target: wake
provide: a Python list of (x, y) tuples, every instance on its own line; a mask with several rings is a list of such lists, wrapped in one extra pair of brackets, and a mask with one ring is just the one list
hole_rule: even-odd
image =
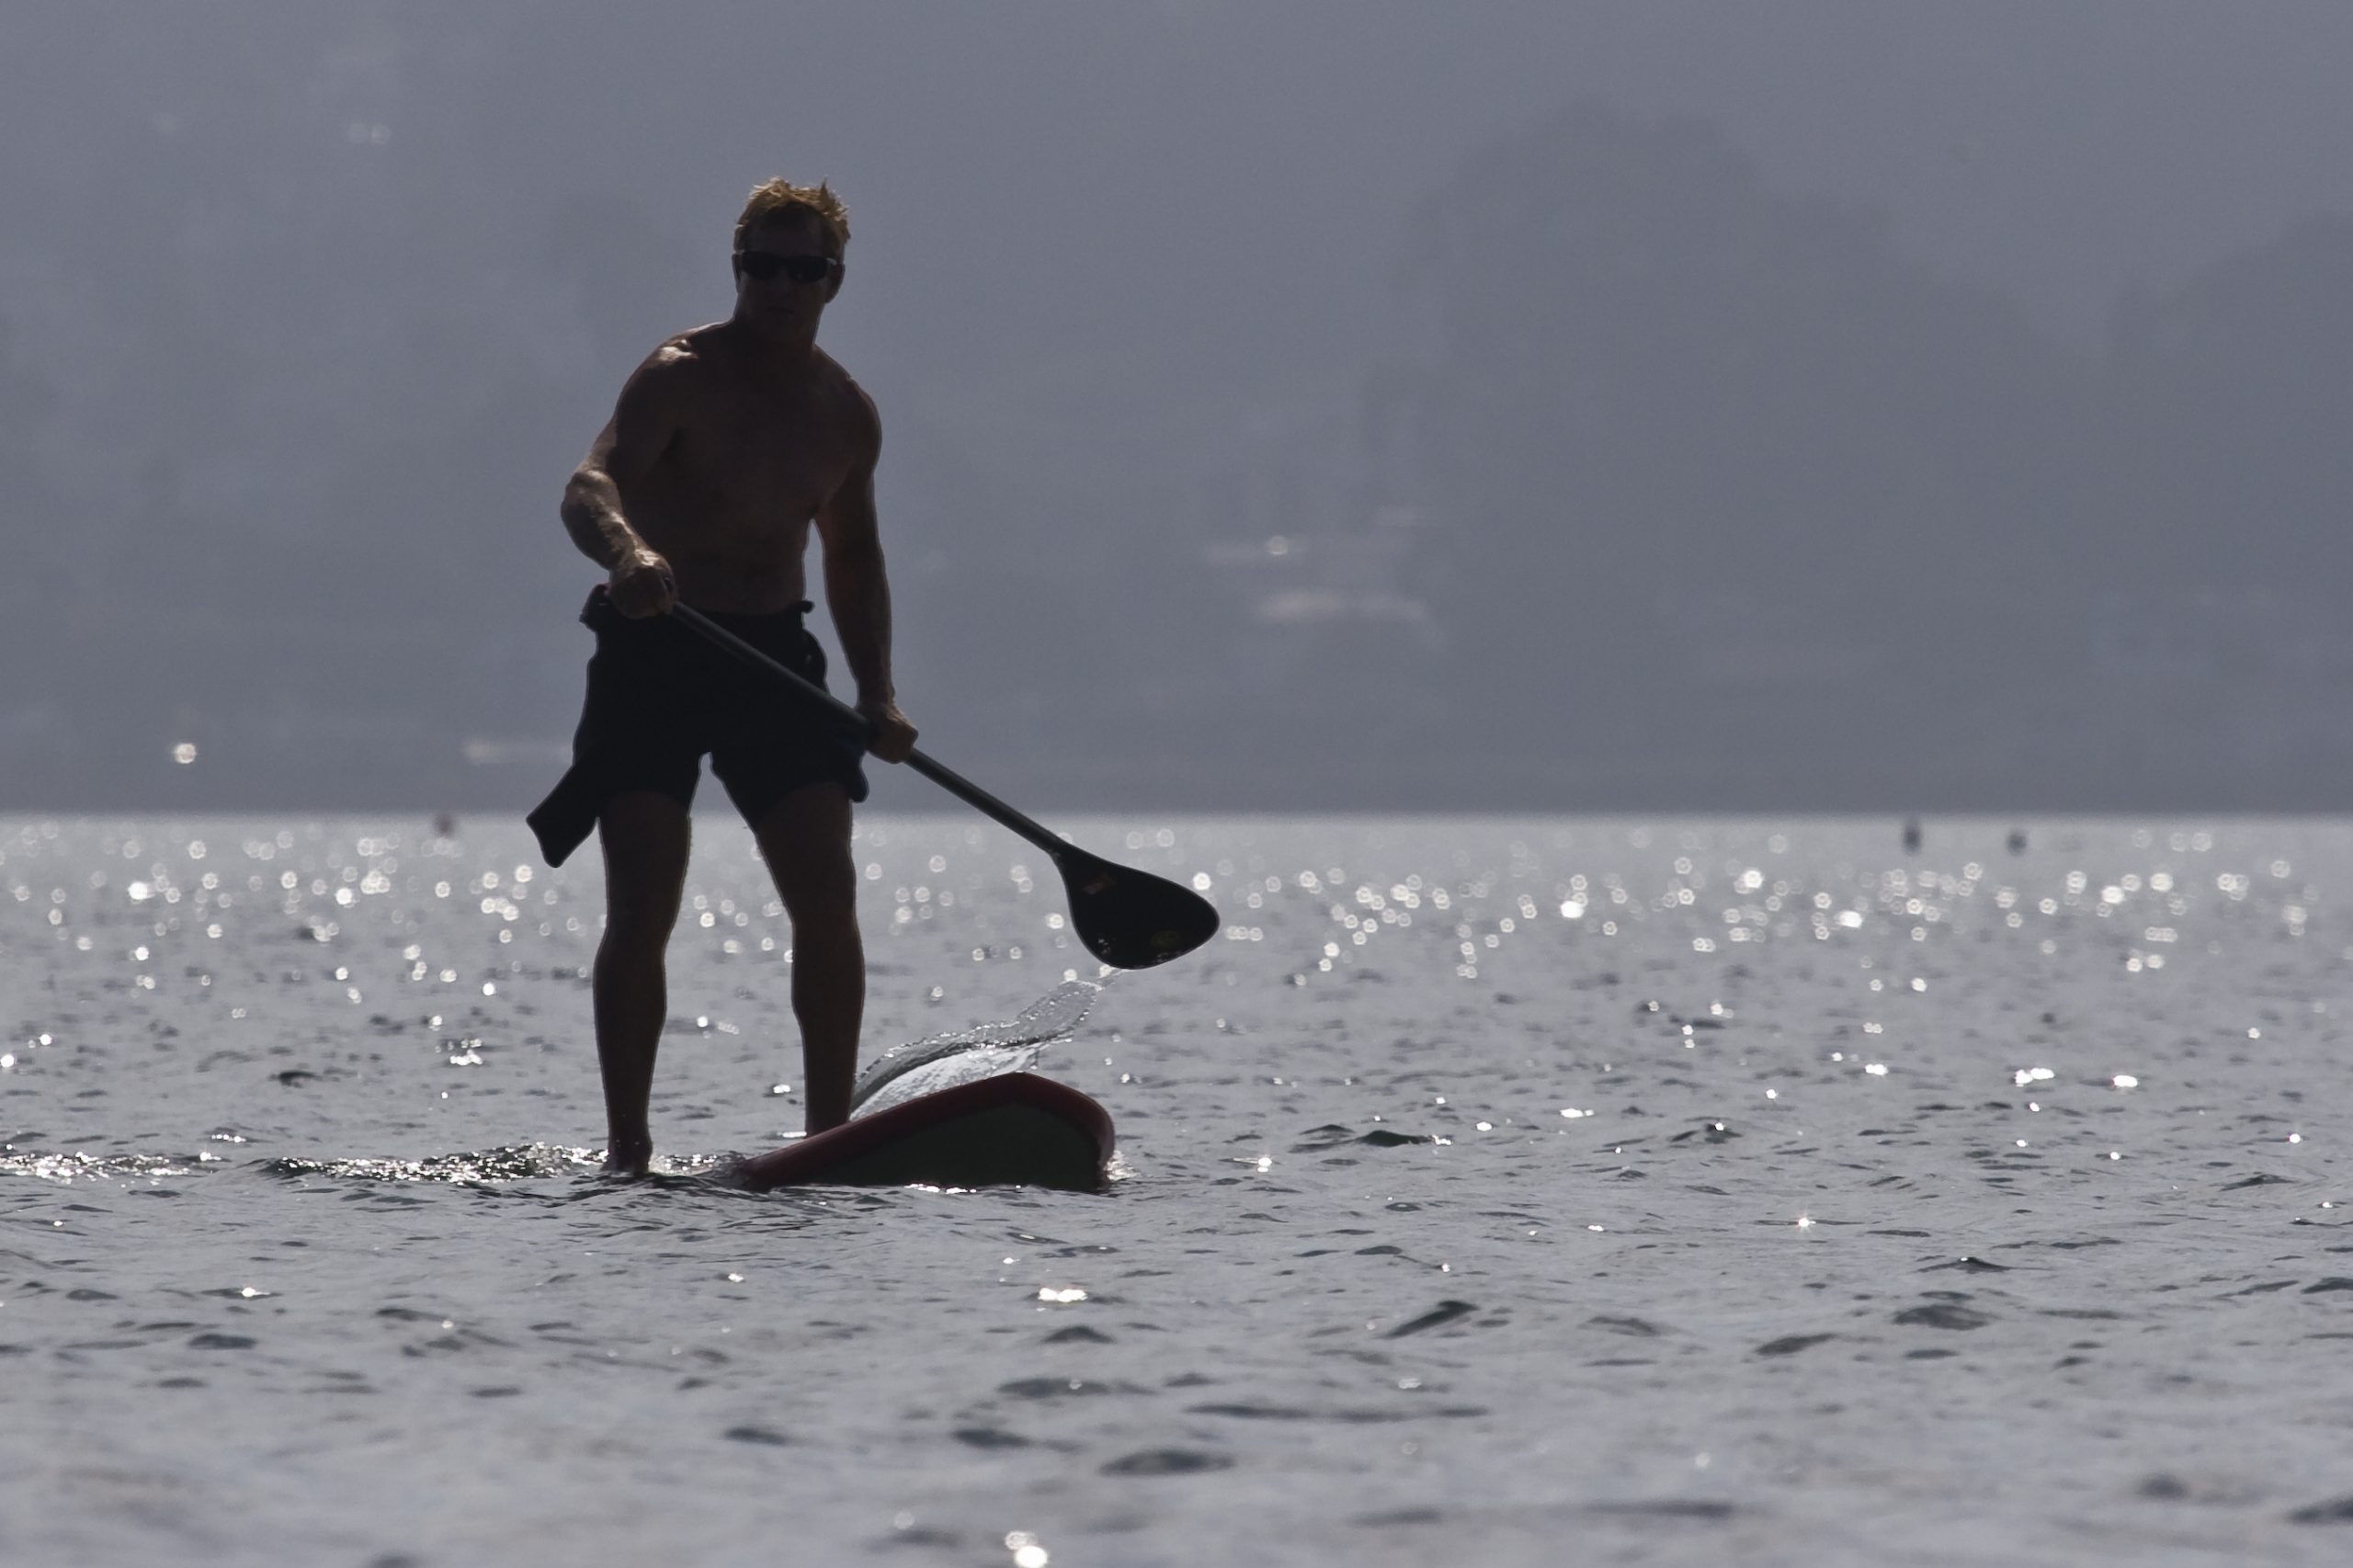
[(888, 1049), (861, 1070), (851, 1090), (852, 1117), (881, 1110), (933, 1092), (1031, 1068), (1048, 1045), (1068, 1037), (1084, 1022), (1105, 986), (1101, 983), (1073, 980), (1062, 983), (1011, 1019), (983, 1024)]

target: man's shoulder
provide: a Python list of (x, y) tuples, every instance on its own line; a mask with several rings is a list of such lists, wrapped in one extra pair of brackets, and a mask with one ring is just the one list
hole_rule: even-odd
[(819, 366), (826, 385), (839, 400), (849, 428), (861, 446), (879, 442), (881, 424), (879, 411), (872, 398), (850, 373), (830, 355), (821, 349), (817, 351)]
[(640, 374), (651, 373), (672, 381), (709, 368), (718, 344), (717, 336), (723, 324), (711, 324), (684, 331), (665, 339), (648, 354), (638, 369)]
[(647, 399), (674, 406), (689, 395), (712, 374), (712, 345), (710, 327), (699, 327), (666, 338), (643, 358), (630, 376), (623, 395), (626, 400), (643, 404)]

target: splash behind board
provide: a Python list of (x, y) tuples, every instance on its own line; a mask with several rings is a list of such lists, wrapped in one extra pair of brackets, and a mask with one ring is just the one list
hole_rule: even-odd
[(1073, 980), (1062, 983), (1011, 1019), (979, 1025), (884, 1050), (860, 1072), (851, 1092), (851, 1117), (866, 1116), (926, 1094), (998, 1074), (1029, 1071), (1047, 1046), (1069, 1037), (1084, 1021), (1104, 988), (1101, 983)]

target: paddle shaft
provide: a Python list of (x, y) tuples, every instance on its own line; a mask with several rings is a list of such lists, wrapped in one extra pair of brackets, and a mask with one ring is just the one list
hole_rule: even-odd
[[(834, 721), (864, 745), (870, 744), (872, 726), (866, 717), (820, 687), (682, 602), (668, 613), (716, 645), (800, 695), (821, 704)], [(904, 764), (1035, 845), (1059, 862), (1070, 846), (1057, 835), (1003, 801), (918, 750), (911, 751)]]

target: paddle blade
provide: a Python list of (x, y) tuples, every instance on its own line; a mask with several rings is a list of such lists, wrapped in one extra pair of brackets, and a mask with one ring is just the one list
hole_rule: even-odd
[(1178, 884), (1067, 847), (1055, 858), (1065, 881), (1074, 929), (1087, 950), (1105, 965), (1130, 970), (1154, 967), (1194, 950), (1218, 933), (1222, 921), (1215, 908), (1199, 894)]

